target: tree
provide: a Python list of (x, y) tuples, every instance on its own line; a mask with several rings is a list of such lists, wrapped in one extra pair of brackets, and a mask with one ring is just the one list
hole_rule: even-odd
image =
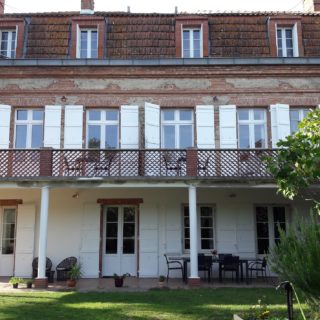
[[(298, 131), (284, 140), (281, 140), (277, 145), (280, 149), (276, 157), (267, 159), (268, 168), (272, 175), (275, 177), (279, 192), (286, 198), (293, 199), (301, 192), (307, 190), (307, 188), (316, 183), (320, 183), (320, 107), (307, 114), (306, 118), (301, 121)], [(309, 198), (314, 201), (319, 211), (320, 208), (320, 192), (309, 193)]]

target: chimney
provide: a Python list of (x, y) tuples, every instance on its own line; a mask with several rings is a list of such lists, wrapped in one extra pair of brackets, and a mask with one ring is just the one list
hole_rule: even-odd
[(4, 14), (5, 4), (5, 0), (0, 0), (0, 15), (3, 15)]
[[(94, 14), (94, 0), (81, 0), (81, 9), (80, 14)], [(1, 1), (3, 0), (0, 0)]]
[(303, 5), (304, 11), (307, 12), (319, 12), (320, 10), (320, 0), (304, 0)]

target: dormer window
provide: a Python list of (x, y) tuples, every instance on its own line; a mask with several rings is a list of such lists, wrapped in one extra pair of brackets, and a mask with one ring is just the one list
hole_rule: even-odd
[(298, 52), (295, 28), (293, 27), (277, 27), (277, 55), (280, 57), (294, 57), (298, 56)]
[(98, 30), (96, 29), (85, 29), (79, 28), (78, 37), (78, 47), (77, 58), (86, 58), (91, 59), (98, 58)]
[(202, 32), (201, 28), (183, 28), (182, 45), (182, 50), (183, 58), (199, 58), (203, 57), (203, 53), (202, 47), (203, 49), (202, 40)]
[(0, 53), (1, 57), (0, 58), (4, 58), (13, 59), (16, 57), (16, 31), (15, 29), (13, 30), (1, 30), (0, 33), (1, 40)]
[(176, 58), (201, 58), (209, 56), (209, 45), (208, 22), (208, 18), (201, 16), (184, 16), (182, 17), (177, 17), (176, 20), (175, 32), (176, 42)]

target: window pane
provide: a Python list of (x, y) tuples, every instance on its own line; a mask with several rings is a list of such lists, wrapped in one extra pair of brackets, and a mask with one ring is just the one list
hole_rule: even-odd
[(117, 237), (118, 225), (117, 223), (107, 223), (106, 229), (106, 233), (107, 237)]
[(123, 237), (134, 237), (135, 235), (135, 224), (133, 223), (125, 223), (123, 226)]
[(249, 120), (249, 110), (238, 110), (238, 114), (239, 120)]
[(175, 126), (171, 126), (165, 125), (167, 126), (163, 126), (164, 138), (164, 148), (175, 148)]
[(173, 121), (174, 119), (174, 111), (170, 110), (164, 110), (166, 111), (162, 111), (163, 116), (163, 120), (168, 121)]
[(266, 146), (265, 139), (265, 126), (263, 125), (256, 125), (254, 126), (255, 136), (255, 148), (264, 148)]
[(106, 136), (105, 139), (105, 148), (108, 149), (108, 148), (115, 149), (118, 147), (118, 125), (110, 125), (106, 126), (105, 131)]
[(91, 48), (95, 50), (98, 48), (98, 42), (97, 35), (97, 31), (92, 31), (91, 34)]
[(202, 228), (205, 227), (207, 228), (210, 227), (212, 228), (213, 226), (213, 222), (212, 217), (201, 217), (201, 226)]
[(109, 207), (107, 210), (107, 222), (117, 222), (118, 220), (118, 208), (116, 207)]
[(14, 239), (3, 239), (2, 242), (2, 254), (11, 254), (13, 253), (14, 245)]
[(267, 222), (268, 220), (268, 208), (266, 207), (256, 207), (256, 221), (259, 222)]
[(89, 125), (88, 128), (88, 148), (100, 148), (101, 142), (101, 127), (98, 125)]
[(265, 114), (264, 110), (254, 110), (254, 120), (264, 120), (264, 116)]
[(43, 138), (43, 126), (41, 125), (33, 125), (32, 128), (32, 135), (31, 148), (39, 148), (42, 146)]
[(15, 223), (15, 209), (4, 209), (3, 222), (6, 223)]
[(91, 58), (95, 59), (98, 58), (98, 53), (97, 49), (92, 49), (91, 52)]
[(188, 110), (181, 110), (179, 113), (179, 117), (181, 121), (189, 121), (187, 120), (191, 121), (192, 119), (192, 111)]
[(201, 217), (212, 217), (213, 211), (212, 207), (203, 207), (203, 205), (200, 209)]
[(28, 114), (27, 110), (18, 110), (17, 113), (17, 120), (27, 120)]
[(204, 250), (213, 249), (213, 240), (211, 239), (201, 239), (201, 249)]
[(192, 126), (190, 125), (180, 125), (179, 129), (180, 129), (179, 135), (180, 139), (179, 144), (179, 148), (186, 148), (191, 147), (193, 146), (192, 139)]
[(17, 125), (16, 128), (16, 135), (15, 148), (26, 148), (27, 129), (27, 126), (25, 125)]
[(267, 238), (269, 237), (269, 233), (268, 222), (264, 222), (266, 223), (257, 223), (257, 234), (258, 238)]
[(32, 113), (32, 119), (35, 120), (43, 120), (43, 111), (41, 110), (34, 110)]
[(263, 254), (268, 253), (269, 249), (269, 239), (258, 239), (258, 254)]
[(309, 110), (303, 110), (303, 118), (305, 118), (309, 112)]
[(117, 252), (117, 239), (106, 239), (106, 254), (116, 254)]
[(185, 239), (184, 243), (185, 249), (185, 250), (189, 250), (190, 248), (190, 240), (189, 239)]
[(123, 242), (123, 253), (126, 254), (134, 254), (135, 250), (134, 249), (134, 243), (135, 243), (134, 239), (124, 239)]
[(287, 49), (287, 57), (293, 57), (293, 49)]
[(135, 222), (135, 209), (133, 208), (124, 208), (124, 221), (127, 222)]
[(208, 238), (212, 239), (213, 237), (213, 229), (211, 228), (212, 229), (208, 228), (203, 228), (205, 229), (201, 229), (201, 238)]
[(106, 111), (106, 120), (113, 121), (117, 121), (118, 119), (118, 111), (112, 110), (113, 111), (109, 110), (111, 111)]
[(274, 207), (273, 209), (273, 213), (274, 221), (275, 223), (280, 222), (285, 222), (285, 207)]
[(250, 148), (249, 131), (249, 126), (247, 125), (240, 125), (239, 128), (239, 147), (243, 149)]
[(285, 31), (286, 35), (286, 39), (292, 39), (292, 29), (286, 29)]
[(190, 238), (190, 229), (189, 228), (185, 228), (184, 237), (186, 238)]
[(290, 110), (290, 119), (293, 120), (299, 120), (299, 110)]
[(97, 121), (101, 120), (101, 111), (93, 110), (95, 111), (89, 111), (89, 120), (93, 121)]

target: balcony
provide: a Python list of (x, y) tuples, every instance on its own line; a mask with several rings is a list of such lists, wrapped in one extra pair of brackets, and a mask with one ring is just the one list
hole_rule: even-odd
[(227, 180), (272, 180), (271, 175), (267, 172), (266, 165), (263, 160), (266, 156), (276, 157), (277, 151), (273, 149), (216, 149), (212, 150), (196, 149), (163, 149), (99, 150), (88, 149), (74, 150), (61, 150), (44, 148), (39, 150), (14, 149), (6, 150), (0, 150), (0, 180), (4, 181), (11, 180), (35, 180), (39, 179), (58, 180), (76, 180), (80, 178), (97, 178), (105, 180), (148, 179), (152, 180), (175, 179), (183, 180), (192, 179)]

